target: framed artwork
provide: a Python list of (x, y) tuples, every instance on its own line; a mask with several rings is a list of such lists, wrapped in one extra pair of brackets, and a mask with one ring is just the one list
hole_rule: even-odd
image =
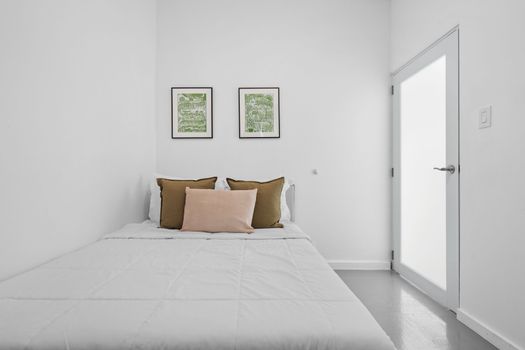
[(280, 138), (280, 96), (278, 87), (254, 88), (250, 87), (245, 89), (245, 87), (238, 90), (239, 112), (239, 138)]
[(213, 138), (213, 89), (210, 87), (171, 87), (171, 117), (172, 139)]

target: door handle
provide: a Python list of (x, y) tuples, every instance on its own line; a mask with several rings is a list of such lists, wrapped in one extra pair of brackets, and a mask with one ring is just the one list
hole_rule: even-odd
[(450, 173), (450, 174), (454, 174), (456, 170), (455, 166), (453, 165), (449, 165), (448, 167), (442, 168), (435, 167), (432, 169), (440, 171), (446, 171)]

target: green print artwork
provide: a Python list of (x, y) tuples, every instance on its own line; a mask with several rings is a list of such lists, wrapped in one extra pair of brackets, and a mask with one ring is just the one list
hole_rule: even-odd
[(179, 93), (177, 96), (178, 122), (178, 132), (193, 133), (207, 132), (207, 97), (205, 93)]
[(245, 132), (274, 132), (274, 104), (273, 95), (260, 93), (256, 94), (245, 94)]

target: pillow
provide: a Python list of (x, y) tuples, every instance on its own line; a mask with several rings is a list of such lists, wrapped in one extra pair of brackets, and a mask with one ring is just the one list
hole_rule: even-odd
[[(150, 220), (158, 224), (159, 224), (160, 220), (161, 202), (160, 192), (160, 188), (158, 184), (156, 179), (161, 178), (176, 180), (181, 180), (184, 178), (178, 177), (174, 177), (158, 174), (156, 174), (150, 184), (150, 195), (149, 218)], [(219, 178), (216, 180), (215, 189), (223, 189), (227, 188), (226, 178)]]
[[(293, 181), (286, 177), (281, 194), (281, 202), (280, 204), (281, 216), (279, 220), (280, 223), (286, 222), (291, 220), (291, 211), (288, 205), (286, 198), (286, 194), (290, 187), (293, 183)], [(227, 182), (225, 178), (218, 178), (215, 189), (230, 189)]]
[(255, 231), (251, 225), (257, 196), (257, 189), (236, 191), (196, 189), (186, 188), (186, 199), (184, 211), (184, 219), (181, 231), (229, 232), (250, 233)]
[(284, 226), (279, 222), (281, 215), (281, 196), (284, 183), (284, 177), (265, 182), (235, 180), (227, 177), (227, 181), (230, 188), (232, 191), (240, 190), (258, 189), (252, 223), (253, 228), (280, 228)]
[(184, 212), (185, 200), (186, 195), (185, 192), (186, 187), (204, 189), (214, 189), (217, 177), (208, 178), (195, 180), (176, 180), (159, 178), (157, 181), (161, 191), (160, 227), (172, 229), (180, 229), (182, 225)]
[(281, 216), (279, 221), (280, 223), (291, 220), (291, 212), (288, 206), (286, 198), (286, 194), (290, 187), (292, 183), (292, 181), (286, 178), (285, 179), (285, 180), (281, 194), (281, 201), (280, 206), (281, 212)]

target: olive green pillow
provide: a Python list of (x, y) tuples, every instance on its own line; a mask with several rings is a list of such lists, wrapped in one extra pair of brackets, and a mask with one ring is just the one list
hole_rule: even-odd
[(265, 182), (251, 181), (244, 181), (227, 178), (228, 186), (233, 190), (244, 190), (257, 189), (257, 193), (255, 207), (252, 222), (252, 227), (257, 228), (280, 228), (284, 227), (279, 222), (281, 215), (280, 203), (281, 199), (281, 194), (285, 181), (284, 176), (280, 178)]
[(185, 194), (186, 187), (200, 189), (214, 189), (217, 177), (212, 177), (195, 180), (175, 180), (158, 178), (157, 181), (161, 191), (161, 204), (160, 227), (171, 229), (179, 229), (182, 227), (184, 212), (186, 193)]

